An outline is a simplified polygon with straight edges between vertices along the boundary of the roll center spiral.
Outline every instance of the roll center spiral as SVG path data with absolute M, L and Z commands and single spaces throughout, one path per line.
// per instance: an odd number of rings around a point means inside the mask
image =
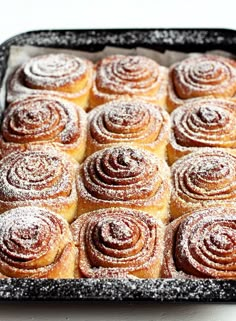
M 200 177 L 203 179 L 211 180 L 215 180 L 228 175 L 229 169 L 227 166 L 218 159 L 216 159 L 212 158 L 212 159 L 203 160 L 200 164 L 196 164 L 193 168 L 190 175 L 193 177 Z
M 202 62 L 198 64 L 197 64 L 195 68 L 196 73 L 201 75 L 201 74 L 205 76 L 205 77 L 210 76 L 211 76 L 213 71 L 214 71 L 215 68 L 213 63 L 209 62 Z
M 219 249 L 227 250 L 232 249 L 235 247 L 236 234 L 235 231 L 232 235 L 232 230 L 230 234 L 229 228 L 220 226 L 217 226 L 212 232 L 210 238 L 211 242 Z
M 128 225 L 124 223 L 126 222 L 121 221 L 123 222 L 118 221 L 114 221 L 110 223 L 110 230 L 112 237 L 117 239 L 120 240 L 124 240 L 131 237 L 132 236 L 132 232 Z
M 212 106 L 201 106 L 199 109 L 198 113 L 197 113 L 200 119 L 205 123 L 215 123 L 219 121 L 221 117 L 220 118 L 221 114 L 220 109 L 216 107 L 213 108 Z

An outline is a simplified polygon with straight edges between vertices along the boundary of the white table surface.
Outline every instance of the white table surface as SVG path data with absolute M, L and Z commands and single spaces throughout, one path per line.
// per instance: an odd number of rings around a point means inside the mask
M 28 30 L 41 29 L 117 28 L 150 27 L 162 28 L 175 27 L 188 27 L 229 28 L 236 29 L 236 0 L 200 0 L 196 1 L 186 0 L 119 0 L 115 1 L 95 0 L 68 0 L 64 1 L 56 0 L 40 0 L 36 1 L 24 0 L 0 0 L 0 43 L 14 35 Z M 129 320 L 142 321 L 195 321 L 199 320 L 206 321 L 236 321 L 236 306 L 232 305 L 174 304 L 170 305 L 145 303 L 131 304 L 66 303 L 52 303 L 1 303 L 0 310 L 0 321 L 63 321 L 81 320 L 86 321 L 94 320 L 101 321 Z

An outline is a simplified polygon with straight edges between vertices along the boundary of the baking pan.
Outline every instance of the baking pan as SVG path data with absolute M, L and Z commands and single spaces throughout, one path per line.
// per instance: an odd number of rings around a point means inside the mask
M 236 302 L 236 280 L 190 279 L 66 279 L 55 280 L 49 279 L 9 279 L 0 279 L 0 300 L 16 301 L 25 300 L 39 300 L 43 301 L 53 300 L 82 301 L 144 301 L 169 302 Z M 160 51 L 171 50 L 189 52 L 203 52 L 207 50 L 220 49 L 236 54 L 236 31 L 223 29 L 114 29 L 107 30 L 55 30 L 33 31 L 18 35 L 4 42 L 0 47 L 0 81 L 2 81 L 7 65 L 9 49 L 12 45 L 22 46 L 26 45 L 84 50 L 92 52 L 101 50 L 106 46 L 112 46 L 128 48 L 141 47 L 148 48 Z

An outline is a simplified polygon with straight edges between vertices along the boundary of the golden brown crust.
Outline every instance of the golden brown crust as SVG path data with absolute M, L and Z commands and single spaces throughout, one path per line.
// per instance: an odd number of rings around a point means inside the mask
M 74 278 L 75 258 L 76 251 L 68 223 L 62 218 L 56 214 L 48 210 L 32 206 L 28 207 L 22 207 L 8 211 L 0 216 L 0 277 L 31 278 Z
M 82 59 L 75 56 L 62 54 L 50 54 L 48 55 L 43 55 L 32 58 L 22 66 L 17 69 L 10 79 L 8 86 L 8 90 L 7 99 L 9 103 L 20 98 L 35 95 L 53 95 L 73 102 L 85 109 L 88 107 L 88 98 L 94 76 L 93 63 L 85 59 Z
M 228 100 L 209 98 L 205 98 L 192 101 L 177 108 L 171 115 L 171 134 L 170 141 L 167 148 L 169 163 L 171 164 L 183 156 L 196 151 L 200 148 L 211 148 L 213 147 L 220 148 L 234 155 L 236 154 L 236 103 Z
M 82 161 L 84 157 L 86 145 L 86 113 L 74 104 L 65 100 L 51 96 L 31 96 L 31 97 L 20 99 L 9 105 L 6 111 L 3 119 L 0 137 L 0 148 L 2 157 L 14 151 L 22 151 L 45 146 L 53 147 L 65 152 L 73 157 L 78 161 Z
M 54 211 L 62 216 L 70 222 L 76 216 L 77 204 L 77 196 L 75 182 L 75 173 L 77 166 L 76 162 L 71 160 L 67 155 L 54 150 L 45 148 L 40 150 L 28 151 L 20 153 L 17 152 L 9 154 L 0 161 L 0 214 L 10 209 L 25 206 L 35 206 L 44 207 Z
M 75 272 L 75 277 L 106 278 L 129 277 L 150 278 L 155 278 L 159 277 L 160 267 L 162 260 L 163 246 L 164 226 L 161 221 L 153 218 L 144 212 L 132 209 L 116 208 L 108 208 L 81 215 L 71 226 L 73 237 L 78 250 L 78 255 L 77 264 Z
M 165 161 L 158 158 L 149 152 L 126 146 L 120 146 L 105 149 L 97 152 L 89 156 L 81 166 L 77 176 L 78 204 L 78 215 L 98 209 L 112 207 L 124 207 L 143 210 L 147 212 L 154 217 L 162 219 L 164 222 L 168 221 L 168 206 L 170 190 L 169 175 L 169 169 Z
M 96 68 L 96 77 L 92 87 L 90 99 L 90 109 L 112 100 L 132 98 L 141 98 L 149 102 L 165 106 L 166 102 L 167 76 L 167 68 L 159 65 L 154 61 L 149 58 L 141 56 L 132 56 L 114 55 L 105 58 L 98 62 Z
M 235 257 L 236 247 L 236 212 L 235 208 L 227 207 L 212 207 L 214 208 L 203 209 L 181 217 L 170 223 L 166 230 L 165 237 L 165 246 L 163 264 L 161 274 L 162 277 L 171 278 L 209 278 L 236 279 L 236 261 Z
M 167 102 L 168 110 L 171 111 L 177 107 L 194 99 L 198 99 L 199 97 L 218 98 L 230 98 L 235 99 L 236 87 L 236 64 L 234 60 L 220 56 L 208 55 L 196 55 L 188 58 L 171 66 L 169 72 Z
M 153 104 L 141 100 L 133 99 L 121 100 L 113 101 L 98 107 L 90 112 L 88 116 L 88 137 L 86 154 L 89 155 L 99 150 L 117 145 L 128 145 L 147 150 L 163 158 L 165 157 L 166 146 L 169 136 L 169 131 L 170 125 L 169 116 L 163 108 Z
M 235 206 L 236 202 L 236 157 L 230 154 L 217 149 L 209 149 L 207 148 L 203 150 L 199 149 L 199 151 L 188 155 L 175 162 L 171 169 L 172 175 L 172 191 L 170 205 L 170 212 L 172 220 L 184 214 L 204 208 L 215 206 Z

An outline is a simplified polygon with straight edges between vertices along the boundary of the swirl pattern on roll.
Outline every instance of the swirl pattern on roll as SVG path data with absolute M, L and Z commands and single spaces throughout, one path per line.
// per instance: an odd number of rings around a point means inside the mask
M 6 212 L 0 216 L 0 277 L 20 277 L 43 278 L 47 277 L 56 278 L 73 277 L 75 257 L 75 249 L 71 233 L 67 222 L 59 216 L 48 210 L 36 207 L 21 207 Z
M 48 54 L 50 55 L 45 55 L 34 57 L 18 68 L 10 79 L 8 87 L 8 94 L 7 98 L 9 103 L 23 96 L 28 96 L 46 94 L 57 95 L 55 96 L 78 102 L 83 108 L 85 106 L 92 83 L 93 77 L 93 67 L 91 62 L 72 55 L 60 54 Z
M 86 130 L 86 115 L 84 111 L 72 103 L 58 98 L 46 96 L 34 96 L 23 99 L 17 100 L 9 106 L 4 116 L 3 120 L 0 140 L 1 152 L 3 155 L 7 153 L 8 149 L 10 150 L 26 149 L 33 145 L 43 145 L 47 144 L 58 148 L 63 151 L 70 153 L 78 154 L 77 150 L 81 149 L 85 150 Z
M 40 56 L 33 58 L 25 65 L 24 70 L 25 79 L 26 83 L 35 88 L 43 88 L 46 86 L 50 87 L 51 89 L 62 86 L 66 84 L 72 80 L 80 78 L 85 73 L 86 67 L 82 60 L 80 58 L 62 54 L 50 55 L 46 55 Z
M 47 149 L 28 151 L 20 153 L 12 153 L 3 158 L 0 162 L 0 211 L 2 212 L 8 209 L 24 205 L 34 205 L 46 207 L 54 210 L 60 214 L 64 210 L 69 213 L 69 204 L 72 203 L 73 208 L 76 201 L 75 180 L 74 174 L 75 176 L 76 165 L 65 155 L 55 150 Z
M 194 56 L 177 63 L 170 68 L 169 78 L 170 76 L 168 92 L 168 104 L 170 104 L 170 109 L 179 105 L 185 102 L 189 99 L 208 96 L 219 98 L 225 98 L 234 97 L 236 92 L 236 63 L 232 60 L 224 57 L 211 55 L 201 55 L 197 56 Z
M 149 58 L 141 56 L 132 56 L 114 55 L 102 59 L 97 65 L 95 81 L 92 88 L 91 97 L 91 105 L 92 107 L 115 99 L 133 97 L 141 97 L 150 101 L 155 102 L 162 101 L 166 95 L 166 87 L 167 75 L 166 68 L 159 65 L 153 60 Z
M 148 278 L 159 276 L 160 265 L 162 261 L 163 246 L 164 226 L 161 221 L 151 217 L 146 213 L 141 211 L 121 208 L 110 208 L 91 212 L 80 216 L 71 226 L 75 244 L 78 248 L 78 264 L 75 274 L 78 277 L 103 278 L 132 277 L 132 276 Z
M 113 101 L 101 106 L 90 112 L 88 119 L 89 121 L 88 140 L 87 153 L 90 154 L 97 150 L 119 144 L 127 144 L 146 149 L 151 151 L 163 157 L 168 138 L 169 126 L 169 117 L 166 111 L 164 111 L 162 107 L 139 100 L 119 100 L 117 101 Z
M 215 149 L 200 149 L 198 152 L 185 156 L 176 162 L 172 167 L 172 185 L 173 185 L 170 205 L 170 209 L 172 217 L 180 216 L 188 212 L 206 207 L 223 204 L 226 205 L 234 204 L 236 200 L 236 157 L 225 152 Z
M 120 146 L 105 149 L 97 152 L 89 156 L 82 165 L 78 177 L 78 193 L 80 206 L 80 210 L 87 212 L 94 209 L 115 206 L 134 207 L 132 208 L 144 209 L 157 215 L 159 210 L 167 211 L 167 200 L 169 196 L 169 170 L 166 163 L 149 152 L 126 146 Z
M 172 222 L 167 228 L 165 236 L 165 241 L 164 260 L 162 270 L 162 277 L 185 278 L 224 278 L 222 279 L 236 278 L 236 213 L 235 208 L 227 207 L 215 207 L 193 212 L 191 215 L 182 217 Z
M 168 154 L 175 160 L 180 157 L 191 152 L 196 151 L 198 147 L 209 147 L 226 148 L 228 152 L 234 153 L 234 149 L 236 148 L 236 103 L 227 100 L 219 99 L 199 99 L 183 105 L 174 111 L 171 116 L 172 125 L 171 138 L 168 148 Z

